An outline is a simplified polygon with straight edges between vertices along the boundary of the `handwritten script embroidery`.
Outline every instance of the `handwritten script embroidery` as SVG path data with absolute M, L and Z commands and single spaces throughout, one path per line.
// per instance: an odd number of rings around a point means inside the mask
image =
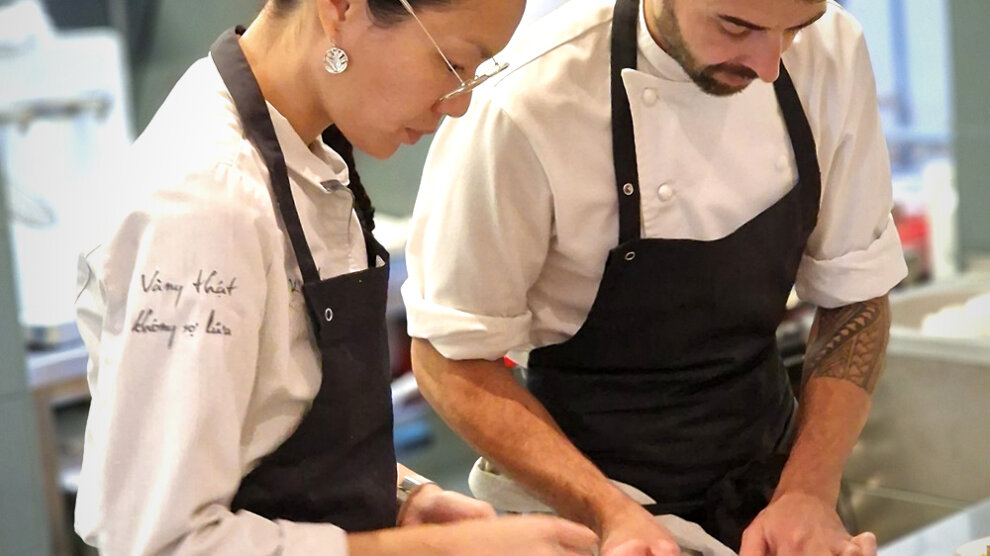
M 184 287 L 183 285 L 165 281 L 160 278 L 160 271 L 156 270 L 151 276 L 146 278 L 145 274 L 141 274 L 141 282 L 142 288 L 145 293 L 156 293 L 160 292 L 167 293 L 175 292 L 176 298 L 173 306 L 177 306 L 182 294 Z
M 231 296 L 236 287 L 235 285 L 237 278 L 232 278 L 225 287 L 223 279 L 217 279 L 218 274 L 215 270 L 211 272 L 204 278 L 202 269 L 198 275 L 197 279 L 192 284 L 196 292 L 208 295 L 227 296 Z
M 168 347 L 171 349 L 174 343 L 177 326 L 160 320 L 154 316 L 154 311 L 150 309 L 146 309 L 139 312 L 138 316 L 130 331 L 134 333 L 141 334 L 168 333 Z
M 191 292 L 199 296 L 215 299 L 233 297 L 237 288 L 237 277 L 223 278 L 216 269 L 208 271 L 202 269 L 197 272 L 195 279 L 180 282 L 165 276 L 160 269 L 155 269 L 151 274 L 140 274 L 140 286 L 143 293 L 154 296 L 163 296 L 174 295 L 172 306 L 177 307 L 184 294 Z M 216 309 L 211 308 L 205 320 L 205 326 L 201 326 L 200 319 L 194 319 L 186 323 L 179 322 L 174 318 L 156 313 L 153 308 L 144 308 L 139 312 L 130 329 L 134 334 L 167 336 L 167 348 L 172 349 L 179 333 L 187 337 L 194 337 L 199 333 L 212 336 L 233 336 L 234 332 L 229 325 L 223 322 Z

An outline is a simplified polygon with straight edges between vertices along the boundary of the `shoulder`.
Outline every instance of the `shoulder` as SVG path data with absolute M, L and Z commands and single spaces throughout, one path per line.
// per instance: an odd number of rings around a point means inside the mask
M 278 228 L 268 187 L 268 173 L 261 156 L 245 136 L 235 109 L 211 61 L 205 59 L 195 63 L 177 84 L 151 122 L 127 153 L 122 164 L 113 175 L 121 197 L 107 200 L 105 236 L 113 258 L 131 258 L 148 249 L 172 253 L 179 244 L 192 251 L 255 248 L 262 244 L 265 252 L 271 252 L 277 241 Z
M 865 77 L 869 77 L 869 84 L 873 83 L 872 74 L 867 47 L 862 26 L 851 14 L 833 0 L 829 0 L 826 14 L 817 22 L 800 32 L 793 45 L 783 56 L 784 63 L 799 89 L 813 85 L 820 87 L 834 87 L 851 85 Z
M 211 60 L 205 58 L 196 62 L 178 82 L 152 120 L 131 148 L 117 174 L 130 198 L 124 204 L 124 208 L 140 209 L 169 207 L 177 212 L 191 214 L 270 211 L 271 205 L 268 184 L 268 172 L 260 155 L 245 135 L 234 105 Z
M 852 134 L 862 135 L 864 122 L 860 115 L 878 111 L 876 82 L 862 27 L 850 13 L 833 1 L 829 0 L 828 11 L 820 20 L 801 32 L 792 47 L 783 55 L 783 62 L 790 75 L 818 141 L 821 153 L 836 149 Z M 870 117 L 867 121 L 872 122 L 876 118 Z
M 557 48 L 570 44 L 579 43 L 589 35 L 603 34 L 608 35 L 610 31 L 609 25 L 612 19 L 614 2 L 602 0 L 570 0 L 548 14 L 521 30 L 506 50 L 506 54 L 513 59 L 516 68 L 522 67 L 548 56 Z
M 610 51 L 609 47 L 610 27 L 614 3 L 610 0 L 571 0 L 521 31 L 503 55 L 510 67 L 507 71 L 478 90 L 466 115 L 456 120 L 444 122 L 444 127 L 490 131 L 497 134 L 502 130 L 534 138 L 549 130 L 559 130 L 554 126 L 565 113 L 570 120 L 587 120 L 583 111 L 592 110 L 600 104 L 602 98 L 608 99 Z
M 200 171 L 204 166 L 223 165 L 249 167 L 244 165 L 256 151 L 247 138 L 235 106 L 212 60 L 204 57 L 192 65 L 177 83 L 136 142 L 129 157 L 133 171 L 149 170 L 152 180 L 159 175 L 173 177 L 176 173 Z M 260 156 L 256 156 L 254 167 L 263 166 Z
M 499 104 L 510 106 L 514 103 L 545 98 L 564 87 L 573 95 L 586 86 L 595 86 L 604 74 L 607 87 L 610 28 L 614 2 L 605 0 L 571 0 L 525 29 L 505 53 L 511 68 L 490 88 L 490 97 Z

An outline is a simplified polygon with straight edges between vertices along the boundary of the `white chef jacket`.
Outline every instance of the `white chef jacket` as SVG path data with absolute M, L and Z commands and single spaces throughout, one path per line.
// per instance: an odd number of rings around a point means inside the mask
M 600 283 L 608 253 L 618 243 L 618 205 L 611 149 L 609 60 L 613 0 L 573 0 L 527 30 L 528 36 L 508 56 L 511 70 L 477 93 L 465 117 L 444 122 L 431 147 L 414 213 L 407 251 L 408 279 L 402 288 L 410 336 L 429 339 L 446 358 L 461 359 L 511 357 L 524 364 L 531 349 L 568 340 L 586 320 Z M 640 9 L 638 67 L 621 72 L 633 118 L 641 193 L 642 237 L 714 240 L 727 236 L 780 199 L 797 181 L 794 152 L 771 85 L 757 81 L 737 95 L 722 98 L 704 94 L 650 36 Z M 808 241 L 795 284 L 801 298 L 823 307 L 835 307 L 884 295 L 906 275 L 900 243 L 890 216 L 892 198 L 888 156 L 879 120 L 874 80 L 861 28 L 844 9 L 830 1 L 824 18 L 800 32 L 784 58 L 815 136 L 822 175 L 822 197 L 817 226 Z
M 298 266 L 270 196 L 268 172 L 260 155 L 246 137 L 232 101 L 211 58 L 197 61 L 184 75 L 133 148 L 121 178 L 149 192 L 121 221 L 109 240 L 82 260 L 77 308 L 80 328 L 90 353 L 88 378 L 92 396 L 76 512 L 76 531 L 105 554 L 347 555 L 345 532 L 332 525 L 271 521 L 246 511 L 231 513 L 229 506 L 242 478 L 294 431 L 318 391 L 322 376 L 320 356 L 309 326 Z M 322 279 L 367 268 L 365 243 L 349 189 L 329 182 L 348 183 L 347 166 L 340 156 L 318 140 L 307 146 L 285 118 L 269 105 L 304 230 Z

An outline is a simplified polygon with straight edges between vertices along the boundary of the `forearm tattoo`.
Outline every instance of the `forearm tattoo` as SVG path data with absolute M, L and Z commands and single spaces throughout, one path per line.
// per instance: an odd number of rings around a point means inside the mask
M 818 309 L 810 335 L 803 372 L 805 382 L 812 378 L 827 377 L 848 380 L 872 394 L 883 369 L 885 354 L 889 338 L 890 310 L 888 298 L 884 296 L 878 298 L 833 309 Z

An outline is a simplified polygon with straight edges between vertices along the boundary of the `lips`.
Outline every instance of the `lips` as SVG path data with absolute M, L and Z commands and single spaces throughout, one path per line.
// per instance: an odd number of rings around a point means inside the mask
M 725 84 L 731 87 L 744 87 L 750 84 L 754 80 L 750 77 L 746 76 L 742 76 L 738 74 L 729 72 L 722 72 L 720 81 Z

